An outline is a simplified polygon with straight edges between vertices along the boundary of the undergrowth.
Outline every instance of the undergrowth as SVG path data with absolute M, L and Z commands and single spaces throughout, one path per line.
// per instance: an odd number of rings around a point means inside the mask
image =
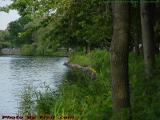
M 38 97 L 37 104 L 37 110 L 38 115 L 43 114 L 58 116 L 74 116 L 75 120 L 110 120 L 113 118 L 112 113 L 112 105 L 111 82 L 111 75 L 109 57 L 109 53 L 105 51 L 97 51 L 93 51 L 89 54 L 85 55 L 76 54 L 70 57 L 69 63 L 79 64 L 83 66 L 87 66 L 91 67 L 95 70 L 97 74 L 97 80 L 92 80 L 88 77 L 79 71 L 69 71 L 66 75 L 65 79 L 63 83 L 59 89 L 57 94 L 53 93 L 53 94 L 49 91 L 42 94 Z M 132 116 L 133 120 L 160 120 L 160 88 L 159 84 L 160 84 L 159 66 L 157 65 L 155 76 L 149 80 L 145 78 L 144 70 L 143 57 L 134 55 L 135 54 L 130 54 L 129 61 L 129 67 L 130 89 L 131 98 L 132 112 Z M 160 62 L 159 56 L 157 59 L 157 63 Z

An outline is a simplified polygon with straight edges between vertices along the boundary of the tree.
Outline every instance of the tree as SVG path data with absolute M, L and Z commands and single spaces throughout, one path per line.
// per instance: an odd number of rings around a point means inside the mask
M 154 3 L 150 3 L 142 1 L 141 2 L 141 21 L 142 33 L 143 47 L 144 59 L 145 67 L 145 71 L 148 77 L 152 76 L 153 74 L 154 67 L 155 61 L 154 42 L 154 34 L 153 25 L 154 21 L 153 21 L 154 19 L 152 15 L 155 13 L 153 11 L 154 7 Z
M 129 10 L 130 12 L 130 6 L 128 2 L 114 2 L 112 3 L 113 21 L 113 33 L 111 45 L 111 59 L 112 85 L 112 94 L 113 110 L 115 114 L 115 115 L 119 115 L 124 112 L 122 111 L 124 110 L 130 110 L 130 102 L 129 87 L 128 68 L 128 51 L 129 35 L 130 15 Z M 124 117 L 125 116 L 121 115 L 121 120 L 123 116 Z M 128 116 L 127 120 L 129 118 Z
M 0 49 L 3 48 L 11 46 L 10 45 L 8 38 L 8 33 L 9 35 L 8 31 L 4 30 L 0 30 Z
M 7 26 L 7 30 L 9 33 L 8 38 L 10 42 L 12 45 L 12 47 L 19 47 L 23 44 L 25 43 L 32 42 L 29 37 L 25 39 L 23 39 L 20 37 L 23 32 L 25 31 L 24 26 L 30 22 L 31 20 L 29 17 L 25 16 L 26 17 L 22 17 L 15 21 L 9 23 L 8 28 Z

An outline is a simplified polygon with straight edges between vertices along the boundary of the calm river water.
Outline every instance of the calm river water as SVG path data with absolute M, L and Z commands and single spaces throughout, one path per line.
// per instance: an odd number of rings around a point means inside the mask
M 0 115 L 15 115 L 18 113 L 19 101 L 20 100 L 19 95 L 23 90 L 26 86 L 30 85 L 37 89 L 42 90 L 44 85 L 48 85 L 53 89 L 57 90 L 58 85 L 60 85 L 63 79 L 64 75 L 67 70 L 67 68 L 62 64 L 67 61 L 67 58 L 62 58 L 42 57 L 29 57 L 9 56 L 0 56 Z

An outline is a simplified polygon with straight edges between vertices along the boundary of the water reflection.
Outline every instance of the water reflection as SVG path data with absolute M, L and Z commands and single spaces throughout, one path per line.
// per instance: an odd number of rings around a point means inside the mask
M 7 56 L 5 57 L 0 57 L 0 99 L 0 114 L 3 115 L 15 115 L 18 111 L 19 101 L 20 97 L 19 97 L 21 93 L 23 93 L 25 89 L 29 86 L 37 90 L 43 91 L 43 86 L 49 85 L 49 87 L 56 90 L 59 85 L 62 81 L 65 73 L 68 69 L 62 64 L 67 61 L 67 58 L 60 58 L 40 57 L 21 57 L 11 56 Z

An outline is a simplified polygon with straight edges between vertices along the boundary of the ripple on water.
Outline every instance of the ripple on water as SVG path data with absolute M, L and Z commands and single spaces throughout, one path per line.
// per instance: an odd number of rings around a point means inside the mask
M 29 85 L 33 87 L 38 90 L 43 90 L 43 88 L 44 84 L 49 85 L 51 88 L 56 90 L 58 85 L 62 82 L 63 78 L 64 75 L 67 70 L 67 68 L 62 64 L 67 61 L 67 58 L 62 58 L 42 57 L 29 57 L 9 56 L 1 56 L 0 59 L 0 86 L 0 111 L 0 115 L 14 115 L 17 113 L 18 109 L 18 104 L 19 96 L 20 92 L 24 90 Z

